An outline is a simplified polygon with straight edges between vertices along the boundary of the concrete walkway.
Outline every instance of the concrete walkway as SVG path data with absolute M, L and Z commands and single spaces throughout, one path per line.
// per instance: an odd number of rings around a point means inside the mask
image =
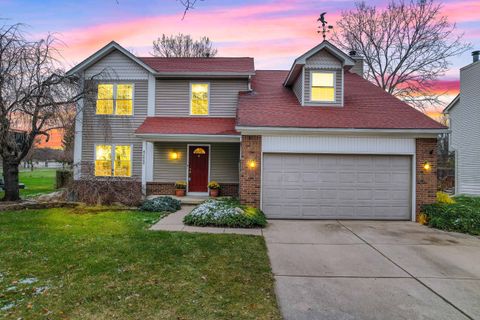
M 183 218 L 196 206 L 185 205 L 184 204 L 180 210 L 167 216 L 160 220 L 150 228 L 150 230 L 161 231 L 177 231 L 190 232 L 211 233 L 222 234 L 220 233 L 234 234 L 251 235 L 262 236 L 262 229 L 258 228 L 249 229 L 239 228 L 229 228 L 207 227 L 203 227 L 187 226 L 183 224 Z
M 296 221 L 274 220 L 263 231 L 276 283 L 276 293 L 284 319 L 449 319 L 480 319 L 480 239 L 464 235 L 439 231 L 410 222 L 333 221 Z

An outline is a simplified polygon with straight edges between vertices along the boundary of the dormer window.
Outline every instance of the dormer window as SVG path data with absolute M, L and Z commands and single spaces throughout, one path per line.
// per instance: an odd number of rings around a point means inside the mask
M 310 100 L 313 102 L 335 102 L 335 72 L 327 72 L 313 71 L 311 74 L 311 95 Z

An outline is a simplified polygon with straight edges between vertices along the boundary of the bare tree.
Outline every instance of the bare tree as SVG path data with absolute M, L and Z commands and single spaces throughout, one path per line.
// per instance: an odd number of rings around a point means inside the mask
M 160 57 L 214 57 L 217 53 L 217 49 L 213 48 L 213 44 L 208 37 L 203 37 L 198 40 L 192 39 L 190 35 L 181 34 L 168 36 L 164 34 L 159 38 L 153 42 L 153 51 L 152 55 Z
M 462 42 L 462 34 L 456 33 L 456 25 L 449 22 L 446 16 L 441 15 L 442 5 L 436 3 L 432 0 L 392 0 L 385 9 L 379 9 L 364 2 L 356 2 L 354 9 L 342 12 L 341 18 L 337 23 L 338 30 L 334 34 L 333 39 L 343 50 L 355 50 L 364 57 L 366 65 L 366 78 L 388 92 L 421 109 L 433 104 L 440 104 L 440 95 L 433 90 L 435 80 L 444 75 L 450 66 L 449 59 L 469 49 L 469 45 Z
M 194 9 L 194 7 L 198 0 L 179 0 L 180 2 L 184 7 L 185 8 L 184 11 L 182 18 L 182 20 L 184 19 L 186 15 L 189 10 Z M 202 1 L 204 0 L 199 0 Z
M 58 115 L 67 111 L 74 112 L 76 102 L 83 97 L 84 93 L 78 78 L 67 76 L 56 59 L 55 38 L 50 36 L 38 41 L 30 41 L 25 38 L 22 25 L 21 24 L 0 26 L 0 157 L 3 161 L 3 173 L 5 185 L 5 195 L 3 200 L 10 201 L 19 201 L 18 178 L 19 164 L 27 155 L 34 144 L 37 137 L 45 136 L 48 142 L 50 130 L 61 128 L 62 124 L 58 120 Z

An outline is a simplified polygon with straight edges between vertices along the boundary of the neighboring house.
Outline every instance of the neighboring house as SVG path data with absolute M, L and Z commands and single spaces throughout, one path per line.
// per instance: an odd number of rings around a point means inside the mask
M 364 61 L 353 52 L 349 56 L 327 41 L 323 42 L 295 60 L 289 71 L 255 70 L 253 58 L 174 58 L 136 57 L 116 43 L 112 42 L 72 69 L 69 74 L 78 74 L 87 80 L 107 68 L 109 76 L 95 83 L 99 92 L 92 98 L 82 102 L 83 112 L 77 120 L 75 147 L 75 163 L 83 163 L 74 178 L 81 179 L 93 170 L 100 180 L 112 176 L 126 176 L 141 183 L 146 194 L 174 194 L 174 181 L 188 180 L 188 194 L 207 195 L 207 181 L 216 180 L 222 185 L 224 195 L 238 195 L 243 203 L 261 207 L 269 218 L 315 219 L 372 219 L 405 220 L 414 219 L 422 204 L 434 202 L 436 189 L 436 143 L 438 134 L 446 132 L 446 128 L 362 78 Z
M 450 149 L 455 152 L 455 194 L 480 195 L 480 85 L 480 51 L 474 51 L 472 63 L 460 69 L 460 94 L 445 108 L 444 113 L 448 116 L 451 133 L 450 136 Z

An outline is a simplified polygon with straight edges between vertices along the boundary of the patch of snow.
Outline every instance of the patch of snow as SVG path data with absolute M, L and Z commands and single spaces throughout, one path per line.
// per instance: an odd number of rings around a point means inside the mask
M 51 287 L 47 286 L 40 286 L 42 287 L 38 287 L 34 289 L 34 294 L 37 295 L 41 294 L 48 290 Z
M 13 303 L 9 303 L 5 305 L 0 308 L 0 311 L 6 311 L 16 306 L 16 304 L 12 302 Z
M 25 278 L 18 281 L 18 283 L 23 284 L 32 284 L 38 282 L 38 279 L 34 277 L 30 278 Z

